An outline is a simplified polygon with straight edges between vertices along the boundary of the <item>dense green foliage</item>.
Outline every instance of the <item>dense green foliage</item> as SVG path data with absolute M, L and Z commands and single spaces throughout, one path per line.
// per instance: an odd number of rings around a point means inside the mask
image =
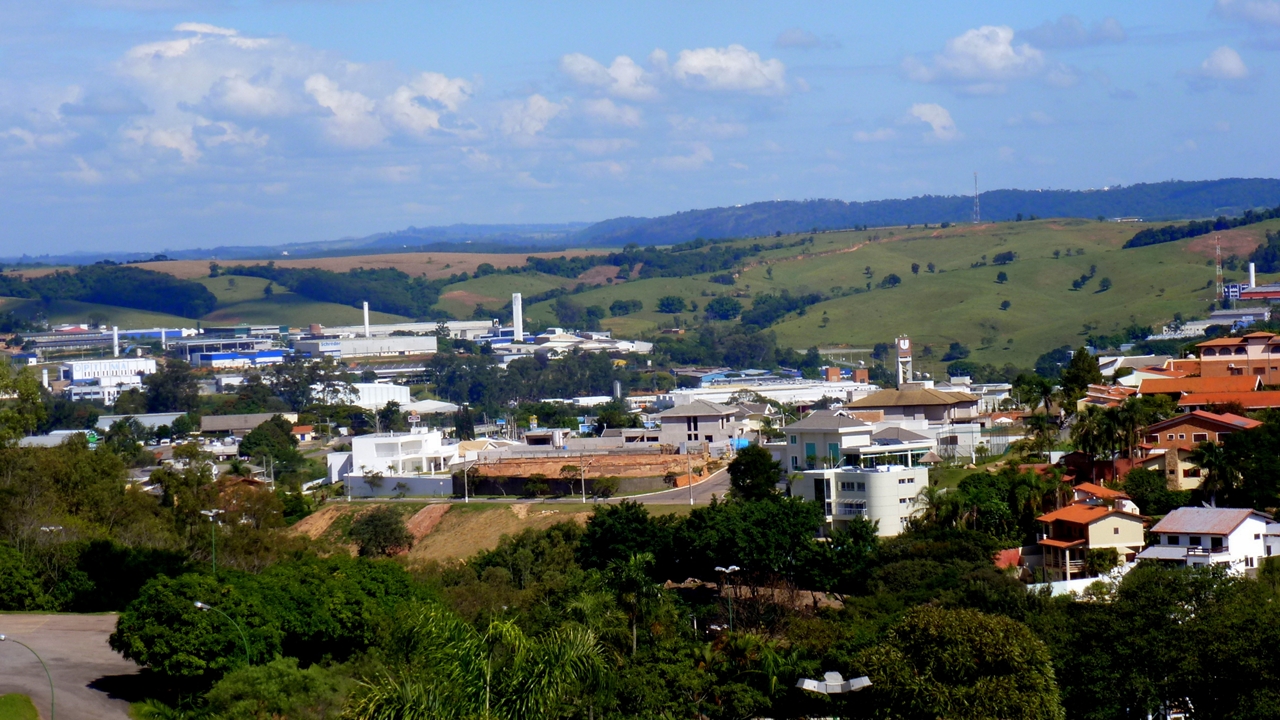
M 14 275 L 0 275 L 0 296 L 38 298 L 45 302 L 56 300 L 75 300 L 171 314 L 191 318 L 199 318 L 213 310 L 217 301 L 215 296 L 201 284 L 164 273 L 110 263 L 99 263 L 78 268 L 75 272 L 58 272 L 31 278 Z
M 1138 232 L 1123 247 L 1134 248 L 1175 241 L 1253 224 L 1280 217 L 1280 206 L 1259 211 L 1247 209 L 1241 216 L 1230 218 L 1220 215 L 1214 220 L 1193 221 L 1185 224 L 1176 226 L 1172 225 L 1159 228 L 1148 228 Z
M 372 310 L 418 318 L 427 318 L 440 316 L 432 307 L 437 302 L 442 287 L 452 282 L 460 282 L 469 278 L 465 273 L 438 280 L 429 280 L 424 277 L 414 277 L 394 268 L 369 269 L 359 268 L 342 273 L 312 268 L 295 269 L 278 267 L 272 262 L 265 265 L 235 266 L 221 269 L 223 274 L 238 275 L 265 278 L 298 294 L 316 300 L 358 307 L 367 300 Z

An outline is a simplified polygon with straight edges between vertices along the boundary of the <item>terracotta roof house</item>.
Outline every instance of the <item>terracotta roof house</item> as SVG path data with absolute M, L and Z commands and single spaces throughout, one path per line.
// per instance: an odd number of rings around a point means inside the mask
M 1085 394 L 1077 403 L 1077 411 L 1082 412 L 1089 407 L 1111 408 L 1123 405 L 1128 398 L 1136 396 L 1139 392 L 1135 388 L 1120 386 L 1091 384 L 1087 386 Z
M 1237 402 L 1247 410 L 1259 410 L 1280 407 L 1280 391 L 1257 391 L 1255 392 L 1214 392 L 1192 393 L 1187 394 L 1178 399 L 1178 406 L 1185 408 L 1201 408 L 1212 405 L 1223 405 Z
M 1258 567 L 1267 554 L 1264 538 L 1272 521 L 1271 515 L 1250 509 L 1190 507 L 1182 507 L 1174 510 L 1152 528 L 1153 542 L 1138 555 L 1138 559 L 1172 563 L 1179 566 L 1224 565 L 1232 573 L 1239 574 Z
M 1236 393 L 1256 391 L 1262 387 L 1262 380 L 1260 376 L 1252 375 L 1239 375 L 1237 376 L 1208 377 L 1156 378 L 1144 380 L 1139 387 L 1139 391 L 1143 396 L 1161 394 L 1177 397 L 1187 393 L 1232 392 Z
M 1143 467 L 1159 472 L 1166 477 L 1173 490 L 1189 490 L 1199 487 L 1201 480 L 1201 469 L 1189 460 L 1196 446 L 1203 442 L 1220 442 L 1231 433 L 1258 427 L 1261 422 L 1229 413 L 1217 414 L 1201 410 L 1196 410 L 1150 425 L 1142 431 L 1143 440 L 1151 449 L 1141 463 Z
M 1135 512 L 1130 512 L 1108 505 L 1079 502 L 1040 516 L 1037 520 L 1045 526 L 1037 542 L 1044 549 L 1044 567 L 1053 580 L 1068 580 L 1086 575 L 1086 557 L 1090 551 L 1108 548 L 1114 548 L 1122 561 L 1132 560 L 1144 544 L 1144 518 Z
M 1261 378 L 1264 384 L 1270 385 L 1280 383 L 1280 338 L 1271 333 L 1257 332 L 1238 337 L 1217 338 L 1196 345 L 1200 350 L 1201 375 L 1205 377 L 1254 376 Z
M 1126 493 L 1089 482 L 1076 484 L 1072 489 L 1076 503 L 1094 505 L 1101 505 L 1112 506 L 1120 510 L 1136 515 L 1140 514 L 1138 507 Z

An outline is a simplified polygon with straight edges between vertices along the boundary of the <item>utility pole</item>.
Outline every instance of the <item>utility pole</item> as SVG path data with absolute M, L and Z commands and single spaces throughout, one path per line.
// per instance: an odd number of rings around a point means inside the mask
M 582 503 L 586 505 L 585 478 L 585 468 L 584 455 L 580 455 L 580 461 L 579 466 L 582 491 Z
M 687 482 L 689 490 L 689 503 L 691 507 L 694 505 L 693 484 L 693 480 L 691 464 L 691 456 L 689 455 L 686 446 L 686 453 L 688 470 L 687 475 Z

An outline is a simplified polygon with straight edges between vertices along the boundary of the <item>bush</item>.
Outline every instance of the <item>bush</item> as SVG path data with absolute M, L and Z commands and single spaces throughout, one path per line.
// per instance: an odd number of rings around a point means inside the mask
M 352 522 L 347 535 L 358 544 L 360 556 L 391 556 L 409 548 L 412 543 L 412 536 L 408 533 L 402 514 L 391 506 L 381 505 L 363 513 Z
M 742 310 L 742 305 L 738 300 L 728 297 L 717 297 L 706 304 L 706 313 L 709 318 L 715 320 L 731 320 L 739 316 Z
M 278 658 L 264 665 L 240 668 L 226 675 L 207 693 L 208 710 L 213 720 L 273 720 L 286 717 L 292 720 L 335 720 L 340 717 L 352 681 L 333 671 L 314 664 L 303 671 L 295 658 Z
M 970 354 L 970 350 L 959 341 L 950 343 L 947 353 L 941 358 L 945 362 L 950 362 L 967 358 Z
M 659 312 L 667 314 L 677 314 L 685 311 L 687 305 L 683 297 L 673 295 L 661 297 L 658 301 L 657 308 Z

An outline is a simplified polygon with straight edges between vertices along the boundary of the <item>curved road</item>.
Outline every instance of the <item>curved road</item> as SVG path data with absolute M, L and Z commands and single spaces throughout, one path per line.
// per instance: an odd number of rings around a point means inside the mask
M 116 694 L 131 694 L 129 685 L 137 683 L 138 666 L 110 649 L 106 640 L 115 627 L 117 615 L 0 614 L 0 633 L 29 645 L 36 650 L 48 666 L 56 694 L 56 716 L 61 720 L 128 720 L 129 702 Z M 25 648 L 12 642 L 0 642 L 0 694 L 15 693 L 29 695 L 42 718 L 49 718 L 49 681 L 35 656 Z

